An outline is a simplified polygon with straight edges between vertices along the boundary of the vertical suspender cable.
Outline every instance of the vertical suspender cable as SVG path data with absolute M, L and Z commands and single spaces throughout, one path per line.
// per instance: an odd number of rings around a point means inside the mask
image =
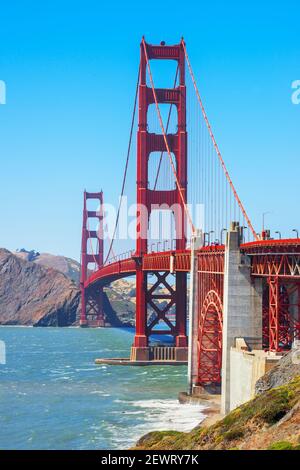
M 225 173 L 226 177 L 233 192 L 235 199 L 247 222 L 247 224 L 252 233 L 255 240 L 259 240 L 256 231 L 255 231 L 251 222 L 240 199 L 233 184 L 222 156 L 216 141 L 209 121 L 201 98 L 199 92 L 191 66 L 189 58 L 187 53 L 185 44 L 183 38 L 181 42 L 183 47 L 187 63 L 192 80 L 195 90 L 202 112 L 205 121 L 214 147 L 219 159 Z
M 109 258 L 113 245 L 118 225 L 119 221 L 120 213 L 125 186 L 128 168 L 132 140 L 134 124 L 135 122 L 135 118 L 137 102 L 139 84 L 140 76 L 140 66 L 139 66 L 137 82 L 136 84 L 136 88 L 132 118 L 130 132 L 129 140 L 126 159 L 125 168 L 124 172 L 121 192 L 116 221 L 114 229 L 113 234 L 109 248 L 104 264 L 105 265 Z

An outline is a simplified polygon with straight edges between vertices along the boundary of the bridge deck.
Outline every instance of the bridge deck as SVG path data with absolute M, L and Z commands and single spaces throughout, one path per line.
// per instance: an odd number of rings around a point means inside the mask
M 241 250 L 252 258 L 253 271 L 253 275 L 260 276 L 278 275 L 283 277 L 300 278 L 300 239 L 283 239 L 281 240 L 264 240 L 247 243 L 241 245 Z M 179 251 L 169 251 L 153 253 L 149 253 L 143 256 L 142 261 L 143 270 L 146 272 L 167 272 L 171 270 L 174 272 L 190 272 L 190 249 Z M 130 258 L 124 259 L 105 265 L 91 275 L 86 281 L 85 286 L 87 288 L 92 285 L 99 284 L 103 286 L 108 284 L 118 279 L 134 275 L 136 271 L 136 263 L 140 261 L 133 254 Z M 224 252 L 224 245 L 202 247 L 199 253 L 204 254 Z

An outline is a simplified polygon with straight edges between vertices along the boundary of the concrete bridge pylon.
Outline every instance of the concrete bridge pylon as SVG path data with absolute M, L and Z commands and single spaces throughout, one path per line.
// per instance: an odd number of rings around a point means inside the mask
M 230 354 L 231 348 L 235 346 L 235 342 L 237 338 L 243 338 L 249 348 L 257 350 L 262 348 L 262 279 L 251 279 L 251 265 L 249 257 L 240 251 L 241 233 L 238 223 L 232 223 L 230 230 L 227 235 L 225 250 L 224 279 L 223 318 L 222 361 L 221 378 L 222 376 L 221 395 L 221 412 L 225 414 L 230 411 L 230 395 L 231 391 L 230 376 Z

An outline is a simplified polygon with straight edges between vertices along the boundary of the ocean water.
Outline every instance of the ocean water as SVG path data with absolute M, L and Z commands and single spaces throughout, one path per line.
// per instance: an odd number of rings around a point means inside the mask
M 126 449 L 135 443 L 138 438 L 151 430 L 174 430 L 189 431 L 204 418 L 202 406 L 189 404 L 181 405 L 177 401 L 178 392 L 186 390 L 186 367 L 163 366 L 142 367 L 94 365 L 95 357 L 127 357 L 132 343 L 133 331 L 129 329 L 32 328 L 17 327 L 0 327 L 0 340 L 5 342 L 6 350 L 6 364 L 0 364 L 0 449 Z

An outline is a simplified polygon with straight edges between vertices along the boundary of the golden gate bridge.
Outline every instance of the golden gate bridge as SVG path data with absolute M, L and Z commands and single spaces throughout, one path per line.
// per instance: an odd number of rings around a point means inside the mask
M 140 47 L 140 60 L 128 146 L 120 200 L 114 228 L 106 250 L 104 244 L 104 222 L 105 206 L 102 192 L 84 192 L 84 199 L 81 260 L 81 286 L 82 304 L 80 322 L 81 326 L 104 326 L 103 288 L 118 279 L 136 276 L 136 328 L 130 359 L 133 364 L 156 360 L 180 363 L 186 362 L 188 353 L 187 314 L 187 276 L 192 270 L 194 274 L 196 303 L 192 305 L 193 322 L 190 343 L 193 347 L 197 372 L 194 384 L 219 384 L 221 380 L 222 348 L 224 329 L 224 312 L 228 312 L 231 297 L 237 308 L 255 313 L 256 329 L 245 335 L 263 350 L 277 352 L 289 350 L 294 340 L 300 338 L 300 237 L 289 239 L 272 239 L 268 230 L 257 233 L 234 186 L 217 143 L 198 88 L 184 40 L 175 45 L 149 45 L 143 37 Z M 116 255 L 114 250 L 128 175 L 130 171 L 130 156 L 134 149 L 136 154 L 136 200 L 137 204 L 135 245 L 130 251 Z M 176 65 L 170 88 L 156 88 L 153 64 L 171 61 Z M 167 240 L 160 232 L 155 241 L 151 237 L 151 225 L 158 223 L 153 217 L 156 210 L 168 212 L 171 216 L 168 222 L 169 234 Z M 153 335 L 172 336 L 172 344 L 162 351 L 150 342 Z M 230 257 L 233 249 L 237 255 L 236 275 L 242 274 L 240 285 L 234 286 Z M 200 242 L 194 252 L 189 240 L 199 235 Z M 253 327 L 246 324 L 234 327 L 240 334 Z M 201 227 L 192 210 L 201 206 Z M 97 200 L 98 210 L 89 210 L 90 200 Z M 89 228 L 92 220 L 99 222 L 97 230 Z M 256 296 L 255 310 L 253 306 L 253 288 Z M 236 247 L 230 248 L 233 238 Z M 245 278 L 248 283 L 245 291 Z

